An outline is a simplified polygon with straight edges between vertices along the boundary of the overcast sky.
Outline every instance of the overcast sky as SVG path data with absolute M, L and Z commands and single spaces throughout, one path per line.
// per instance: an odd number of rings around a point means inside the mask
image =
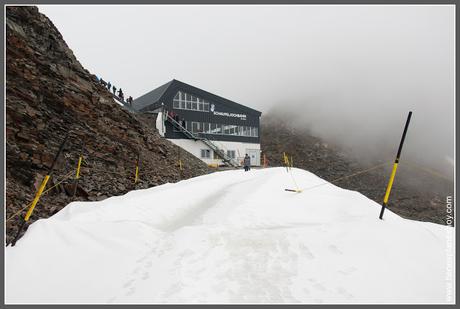
M 39 6 L 40 11 L 49 17 L 60 31 L 82 65 L 91 72 L 122 88 L 125 94 L 135 98 L 174 78 L 267 113 L 273 106 L 288 112 L 298 125 L 309 127 L 316 135 L 350 148 L 361 154 L 395 153 L 408 111 L 412 110 L 414 114 L 402 157 L 427 165 L 452 176 L 454 112 L 454 6 L 359 6 L 355 5 L 243 6 L 204 6 L 156 5 L 152 6 Z

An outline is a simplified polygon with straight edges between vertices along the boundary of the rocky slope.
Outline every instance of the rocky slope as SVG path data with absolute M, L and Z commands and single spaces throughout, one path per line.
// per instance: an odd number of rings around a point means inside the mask
M 144 188 L 208 173 L 209 169 L 204 163 L 160 137 L 151 127 L 152 120 L 145 116 L 134 115 L 113 101 L 111 94 L 97 82 L 96 77 L 83 68 L 67 45 L 59 32 L 47 17 L 39 13 L 37 7 L 6 7 L 6 159 L 6 237 L 8 242 L 16 232 L 20 217 L 26 212 L 21 210 L 31 202 L 40 183 L 46 174 L 61 143 L 69 133 L 68 140 L 52 174 L 48 188 L 59 182 L 68 172 L 72 178 L 81 150 L 84 158 L 77 194 L 73 197 L 73 179 L 69 178 L 43 196 L 29 222 L 52 215 L 72 200 L 98 200 L 110 196 L 123 194 L 134 188 L 135 163 L 140 154 L 140 181 L 135 188 Z M 184 164 L 184 169 L 181 173 L 177 166 L 179 154 Z
M 283 151 L 292 155 L 295 166 L 305 169 L 331 182 L 341 178 L 333 183 L 343 188 L 357 191 L 380 204 L 383 200 L 394 157 L 389 157 L 386 161 L 364 163 L 358 160 L 342 149 L 326 143 L 320 139 L 315 137 L 308 131 L 292 127 L 284 119 L 275 113 L 262 116 L 261 145 L 272 167 L 282 165 L 282 155 Z M 453 183 L 410 165 L 405 159 L 403 154 L 400 162 L 388 205 L 391 210 L 403 217 L 416 220 L 433 222 L 446 225 L 447 214 L 446 209 L 446 196 L 453 196 Z M 384 165 L 365 173 L 362 173 L 352 177 L 345 177 L 373 167 L 380 164 Z

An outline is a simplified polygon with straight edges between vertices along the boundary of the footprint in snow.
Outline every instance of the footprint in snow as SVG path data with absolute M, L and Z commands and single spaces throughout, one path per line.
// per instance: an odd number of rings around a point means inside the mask
M 346 289 L 342 287 L 337 287 L 336 289 L 338 293 L 348 298 L 353 298 L 353 295 L 352 294 L 348 293 Z
M 131 296 L 129 295 L 135 294 L 133 293 L 137 290 L 136 289 L 132 287 L 128 290 L 128 292 L 124 294 L 127 296 Z
M 330 251 L 334 253 L 340 255 L 344 253 L 338 249 L 335 245 L 330 245 L 329 248 Z
M 313 278 L 309 278 L 308 281 L 310 281 L 313 285 L 313 287 L 317 289 L 322 291 L 326 291 L 326 288 L 315 279 Z
M 320 283 L 316 283 L 312 286 L 315 288 L 321 291 L 326 291 L 326 288 L 322 285 Z
M 140 270 L 140 267 L 139 267 L 135 268 L 135 270 L 133 272 L 133 274 L 137 274 Z
M 355 267 L 351 267 L 343 270 L 340 270 L 337 272 L 343 275 L 349 275 L 356 271 L 357 269 Z
M 301 243 L 300 248 L 304 254 L 308 259 L 314 259 L 315 257 L 311 251 L 310 251 L 308 247 L 303 244 L 302 245 Z
M 106 303 L 112 303 L 116 300 L 116 296 L 112 297 L 106 301 L 108 302 Z
M 130 286 L 130 285 L 136 280 L 132 279 L 130 280 L 123 285 L 124 288 L 126 288 Z
M 152 261 L 148 261 L 145 265 L 148 269 L 149 268 L 153 265 Z

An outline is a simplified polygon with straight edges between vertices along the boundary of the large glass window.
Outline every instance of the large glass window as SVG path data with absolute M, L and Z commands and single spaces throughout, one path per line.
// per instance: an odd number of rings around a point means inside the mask
M 179 91 L 178 91 L 175 96 L 173 100 L 173 108 L 178 109 L 183 109 L 197 111 L 205 112 L 209 112 L 210 108 L 210 102 L 198 97 L 194 95 Z
M 232 125 L 227 125 L 215 123 L 202 122 L 186 121 L 185 124 L 186 129 L 194 133 L 200 133 L 218 135 L 230 135 L 237 136 L 254 137 L 258 137 L 259 132 L 257 127 L 242 126 Z

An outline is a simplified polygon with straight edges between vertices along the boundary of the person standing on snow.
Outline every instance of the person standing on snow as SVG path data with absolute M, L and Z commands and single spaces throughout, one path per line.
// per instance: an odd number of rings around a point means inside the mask
M 113 85 L 112 88 L 113 93 L 115 96 L 117 88 Z
M 249 171 L 250 169 L 250 158 L 247 153 L 244 158 L 244 169 L 245 171 Z
M 107 88 L 110 92 L 111 86 L 110 80 L 107 84 Z

